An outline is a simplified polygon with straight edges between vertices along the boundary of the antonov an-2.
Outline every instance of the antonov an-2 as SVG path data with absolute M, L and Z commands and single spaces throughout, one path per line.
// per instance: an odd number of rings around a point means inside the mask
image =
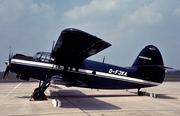
M 162 57 L 160 52 L 156 46 L 150 45 L 146 46 L 139 54 L 135 60 L 131 67 L 125 68 L 109 64 L 102 62 L 98 62 L 85 59 L 111 46 L 111 44 L 97 37 L 80 30 L 72 28 L 68 28 L 62 31 L 55 45 L 53 45 L 51 53 L 45 52 L 37 52 L 33 57 L 22 55 L 24 54 L 9 55 L 9 59 L 6 63 L 7 67 L 3 77 L 5 77 L 9 71 L 16 74 L 18 79 L 19 78 L 23 80 L 28 80 L 32 78 L 40 80 L 39 85 L 34 91 L 32 95 L 34 100 L 43 100 L 47 98 L 44 92 L 49 86 L 51 83 L 55 84 L 64 85 L 68 87 L 74 86 L 78 87 L 102 89 L 138 89 L 138 95 L 143 95 L 143 92 L 139 90 L 142 88 L 155 86 L 160 85 L 163 81 L 165 77 L 165 69 Z

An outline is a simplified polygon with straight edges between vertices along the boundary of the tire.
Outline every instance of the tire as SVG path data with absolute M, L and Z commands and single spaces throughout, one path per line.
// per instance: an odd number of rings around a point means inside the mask
M 143 96 L 145 94 L 141 91 L 139 91 L 138 94 L 138 96 Z
M 33 94 L 33 99 L 36 100 L 45 100 L 45 95 L 42 91 L 38 90 L 36 90 Z
M 34 89 L 34 93 L 39 90 L 41 89 L 38 87 Z

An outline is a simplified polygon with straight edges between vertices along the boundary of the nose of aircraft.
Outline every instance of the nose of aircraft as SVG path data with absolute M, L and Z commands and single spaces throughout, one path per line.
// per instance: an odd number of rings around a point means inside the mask
M 9 61 L 5 61 L 5 63 L 8 67 L 9 65 Z
M 10 70 L 11 65 L 11 61 L 13 57 L 13 52 L 12 54 L 10 50 L 9 55 L 9 59 L 4 63 L 7 65 L 6 69 L 4 73 L 3 80 L 6 76 L 6 74 L 7 76 Z

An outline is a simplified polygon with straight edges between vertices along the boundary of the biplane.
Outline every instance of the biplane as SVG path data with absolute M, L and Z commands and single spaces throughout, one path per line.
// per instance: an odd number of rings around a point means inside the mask
M 98 89 L 137 89 L 139 96 L 143 95 L 143 92 L 139 90 L 142 88 L 155 86 L 160 85 L 163 81 L 165 77 L 165 69 L 160 51 L 153 45 L 149 45 L 144 48 L 139 54 L 132 65 L 132 66 L 127 68 L 113 65 L 102 62 L 93 61 L 86 59 L 111 46 L 111 44 L 97 37 L 83 31 L 77 29 L 71 28 L 67 28 L 62 31 L 55 45 L 53 44 L 51 52 L 38 52 L 33 56 L 27 56 L 20 54 L 13 55 L 9 52 L 9 59 L 6 63 L 7 67 L 4 74 L 4 79 L 9 71 L 16 74 L 16 77 L 23 80 L 28 80 L 32 78 L 39 80 L 39 86 L 34 89 L 32 96 L 34 100 L 43 100 L 47 98 L 44 92 L 49 86 L 51 83 L 55 84 L 64 85 L 68 87 L 73 87 L 71 86 Z

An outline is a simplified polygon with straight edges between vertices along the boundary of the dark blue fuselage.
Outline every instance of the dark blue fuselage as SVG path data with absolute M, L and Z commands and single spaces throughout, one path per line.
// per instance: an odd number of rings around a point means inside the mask
M 107 89 L 125 89 L 140 88 L 154 86 L 160 84 L 149 81 L 138 72 L 136 67 L 126 68 L 124 68 L 108 64 L 98 62 L 89 60 L 84 60 L 78 68 L 79 69 L 71 68 L 69 67 L 66 72 L 63 72 L 64 66 L 58 66 L 52 63 L 43 62 L 39 61 L 35 61 L 34 59 L 29 57 L 29 59 L 24 56 L 20 58 L 17 58 L 16 56 L 12 59 L 11 64 L 11 72 L 13 72 L 19 75 L 21 79 L 27 80 L 30 78 L 32 78 L 40 80 L 45 81 L 46 78 L 50 78 L 54 76 L 55 75 L 59 75 L 63 74 L 63 77 L 59 80 L 58 84 L 60 84 L 68 86 L 76 86 L 88 88 Z M 78 83 L 73 85 L 68 83 L 70 82 Z

